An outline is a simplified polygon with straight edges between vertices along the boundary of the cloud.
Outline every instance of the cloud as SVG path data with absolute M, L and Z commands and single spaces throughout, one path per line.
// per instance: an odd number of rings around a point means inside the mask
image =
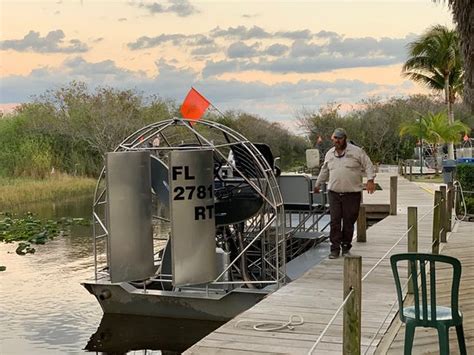
M 265 54 L 271 56 L 281 56 L 286 53 L 289 49 L 289 47 L 285 45 L 276 43 L 278 44 L 273 44 L 266 48 L 263 52 Z
M 320 45 L 315 44 L 300 40 L 295 40 L 297 41 L 294 41 L 291 47 L 290 57 L 310 57 L 318 55 L 322 53 L 324 48 Z
M 364 66 L 368 67 L 400 63 L 406 59 L 406 45 L 416 37 L 413 33 L 401 38 L 391 38 L 387 37 L 379 38 L 372 37 L 352 38 L 330 31 L 321 31 L 314 33 L 307 29 L 288 31 L 269 32 L 260 27 L 237 26 L 224 29 L 216 27 L 206 33 L 200 33 L 188 35 L 176 33 L 172 34 L 163 34 L 153 37 L 143 36 L 134 41 L 127 44 L 128 48 L 132 50 L 138 50 L 160 46 L 165 43 L 188 49 L 192 60 L 201 61 L 200 65 L 206 65 L 204 76 L 216 75 L 224 73 L 225 68 L 244 70 L 247 68 L 251 70 L 274 71 L 276 73 L 289 72 L 302 73 Z M 203 63 L 212 54 L 216 54 L 219 60 L 215 62 Z M 241 59 L 241 62 L 234 62 L 235 59 Z
M 328 55 L 314 57 L 298 58 L 285 57 L 272 60 L 260 59 L 257 61 L 233 59 L 228 60 L 214 61 L 210 60 L 206 62 L 205 66 L 202 72 L 204 77 L 217 76 L 228 72 L 249 71 L 260 71 L 284 74 L 289 73 L 315 73 L 347 68 L 370 67 L 383 66 L 393 64 L 398 62 L 396 58 L 380 57 L 358 57 L 354 58 L 336 57 Z
M 171 41 L 177 44 L 182 40 L 186 38 L 186 36 L 182 34 L 161 34 L 161 35 L 154 37 L 143 36 L 138 38 L 135 42 L 131 42 L 127 44 L 127 47 L 132 50 L 144 49 L 149 48 L 160 46 L 164 43 Z
M 292 39 L 296 40 L 297 39 L 309 39 L 313 37 L 313 35 L 310 30 L 305 29 L 307 30 L 291 31 L 284 31 L 276 32 L 275 35 L 277 37 Z
M 58 29 L 59 30 L 50 31 L 45 37 L 41 37 L 39 32 L 31 31 L 20 40 L 8 40 L 0 41 L 0 49 L 5 50 L 13 50 L 21 52 L 30 51 L 28 52 L 49 53 L 78 53 L 87 52 L 89 49 L 86 44 L 77 39 L 72 39 L 65 43 L 64 41 L 65 35 L 62 30 Z
M 401 61 L 406 57 L 406 45 L 415 38 L 415 35 L 410 34 L 402 38 L 391 38 L 385 37 L 378 39 L 373 37 L 355 38 L 345 38 L 336 34 L 328 35 L 329 40 L 322 44 L 299 40 L 293 42 L 290 55 L 292 57 L 304 57 L 324 55 L 342 56 L 355 59 L 361 57 L 386 57 Z
M 406 56 L 406 45 L 415 38 L 415 34 L 410 34 L 402 38 L 392 38 L 384 37 L 380 39 L 376 39 L 372 37 L 356 38 L 331 38 L 331 39 L 325 48 L 329 53 L 339 53 L 343 55 L 363 56 L 372 55 L 378 55 L 394 57 L 401 59 Z
M 243 40 L 256 39 L 276 38 L 297 39 L 309 39 L 314 36 L 309 29 L 293 31 L 280 31 L 273 33 L 268 32 L 261 27 L 255 26 L 248 28 L 242 25 L 235 27 L 230 27 L 226 29 L 221 29 L 219 26 L 211 30 L 210 35 L 213 37 L 221 37 L 226 38 Z
M 250 46 L 240 41 L 238 42 L 232 43 L 227 50 L 227 54 L 229 58 L 246 58 L 253 57 L 258 55 L 258 44 L 255 44 Z
M 188 46 L 211 46 L 215 45 L 215 40 L 202 34 L 185 35 L 183 34 L 163 34 L 153 37 L 143 36 L 138 38 L 136 41 L 127 43 L 127 47 L 131 50 L 138 50 L 157 47 L 164 44 L 169 42 L 176 46 L 180 46 L 184 44 Z
M 243 40 L 254 39 L 261 39 L 268 38 L 272 36 L 271 34 L 260 27 L 256 26 L 249 28 L 245 26 L 240 26 L 236 27 L 230 27 L 227 29 L 222 29 L 219 27 L 212 29 L 210 33 L 211 37 L 218 37 L 231 38 Z
M 191 50 L 191 54 L 195 56 L 208 56 L 208 55 L 216 53 L 220 51 L 220 49 L 218 46 L 214 45 L 203 45 L 205 46 L 198 47 Z
M 154 14 L 161 13 L 173 13 L 181 17 L 186 17 L 195 14 L 199 12 L 188 0 L 168 0 L 166 5 L 157 2 L 149 3 L 140 2 L 138 5 L 139 7 L 147 9 L 150 13 Z
M 286 82 L 267 84 L 260 82 L 244 82 L 236 80 L 225 80 L 214 77 L 201 78 L 199 71 L 188 68 L 181 68 L 162 59 L 156 62 L 158 75 L 151 77 L 140 71 L 133 71 L 118 67 L 114 61 L 108 60 L 97 62 L 89 62 L 79 56 L 66 59 L 60 67 L 44 67 L 33 70 L 29 75 L 14 75 L 3 77 L 0 83 L 0 103 L 27 102 L 31 96 L 40 94 L 50 89 L 58 88 L 74 80 L 86 82 L 91 89 L 100 86 L 108 86 L 125 89 L 135 89 L 148 95 L 157 94 L 165 98 L 170 98 L 180 102 L 191 86 L 195 86 L 217 107 L 222 110 L 237 109 L 256 114 L 274 120 L 288 120 L 293 118 L 296 111 L 302 108 L 314 109 L 329 102 L 357 102 L 374 92 L 392 95 L 397 92 L 402 93 L 408 90 L 404 85 L 397 86 L 381 85 L 354 80 L 339 80 L 332 82 L 317 80 L 302 80 L 296 83 Z M 230 65 L 227 61 L 221 65 Z
M 330 31 L 321 30 L 321 31 L 315 34 L 315 37 L 322 38 L 334 39 L 341 38 L 342 36 L 336 32 Z
M 391 38 L 385 37 L 378 39 L 372 37 L 356 38 L 346 38 L 332 32 L 320 32 L 314 36 L 325 40 L 314 41 L 303 39 L 295 39 L 290 46 L 283 43 L 274 43 L 262 49 L 260 44 L 248 44 L 242 41 L 235 42 L 229 46 L 224 59 L 206 61 L 202 73 L 204 77 L 217 76 L 228 72 L 247 71 L 259 71 L 275 73 L 314 73 L 351 68 L 384 66 L 403 62 L 406 58 L 406 46 L 416 35 L 410 34 L 402 38 Z M 281 33 L 281 35 L 288 35 L 288 33 Z

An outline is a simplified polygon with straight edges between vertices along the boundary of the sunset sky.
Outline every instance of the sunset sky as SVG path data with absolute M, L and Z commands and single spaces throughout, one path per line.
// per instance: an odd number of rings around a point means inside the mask
M 91 89 L 98 85 L 134 89 L 148 95 L 154 94 L 181 102 L 192 85 L 221 110 L 238 109 L 291 126 L 296 113 L 304 109 L 315 110 L 329 102 L 342 103 L 347 107 L 371 96 L 387 97 L 404 95 L 425 91 L 400 76 L 401 65 L 406 58 L 406 44 L 433 24 L 454 25 L 446 5 L 434 3 L 430 0 L 314 1 L 176 0 L 153 1 L 31 0 L 1 0 L 1 23 L 0 56 L 1 82 L 0 105 L 5 110 L 17 103 L 30 101 L 31 97 L 67 84 L 73 80 L 85 81 Z

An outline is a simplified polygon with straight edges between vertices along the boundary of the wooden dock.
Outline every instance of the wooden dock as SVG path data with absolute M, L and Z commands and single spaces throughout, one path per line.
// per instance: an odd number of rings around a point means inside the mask
M 337 317 L 318 344 L 313 346 L 343 301 L 343 258 L 333 260 L 327 259 L 311 269 L 300 278 L 283 287 L 253 307 L 222 326 L 186 351 L 185 354 L 247 354 L 251 353 L 292 354 L 308 354 L 313 347 L 312 354 L 342 354 L 342 311 Z M 367 230 L 367 243 L 353 243 L 352 254 L 362 256 L 362 327 L 361 350 L 363 354 L 374 354 L 382 339 L 389 329 L 397 313 L 396 294 L 393 278 L 387 257 L 375 268 L 376 263 L 398 242 L 390 253 L 407 252 L 407 238 L 403 236 L 407 229 L 407 206 L 418 206 L 418 251 L 423 252 L 431 252 L 433 194 L 402 178 L 398 178 L 398 202 L 397 215 L 390 215 Z M 371 195 L 364 193 L 364 204 L 385 205 L 390 202 L 390 174 L 382 173 L 376 177 L 383 190 Z M 268 322 L 286 323 L 292 315 L 302 316 L 305 322 L 295 328 L 269 332 L 255 331 L 253 325 Z M 398 344 L 395 337 L 394 348 Z M 454 232 L 450 237 L 455 238 Z

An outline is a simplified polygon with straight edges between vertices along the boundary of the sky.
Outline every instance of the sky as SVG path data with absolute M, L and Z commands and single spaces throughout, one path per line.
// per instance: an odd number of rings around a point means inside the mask
M 19 103 L 31 101 L 34 96 L 66 85 L 74 80 L 85 82 L 92 90 L 98 86 L 107 86 L 119 89 L 133 89 L 146 95 L 155 95 L 181 103 L 191 87 L 195 88 L 219 110 L 241 110 L 293 128 L 298 112 L 317 110 L 331 102 L 339 103 L 347 111 L 361 100 L 373 97 L 385 98 L 428 92 L 399 75 L 407 54 L 406 46 L 430 26 L 440 24 L 453 28 L 452 17 L 447 6 L 427 0 L 337 0 L 331 1 L 223 0 L 219 1 L 165 0 L 161 1 L 129 0 L 120 1 L 110 0 L 1 0 L 0 67 L 0 109 L 6 112 Z

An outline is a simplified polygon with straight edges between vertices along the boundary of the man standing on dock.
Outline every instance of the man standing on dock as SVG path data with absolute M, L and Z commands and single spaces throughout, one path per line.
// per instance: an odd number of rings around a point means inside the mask
M 352 245 L 352 241 L 354 230 L 354 224 L 358 217 L 363 187 L 362 180 L 363 174 L 367 175 L 366 191 L 370 194 L 375 191 L 375 185 L 374 180 L 375 176 L 373 164 L 363 149 L 347 142 L 347 136 L 346 131 L 342 128 L 336 128 L 331 137 L 334 146 L 325 154 L 325 159 L 315 185 L 314 192 L 319 194 L 321 184 L 328 182 L 328 196 L 330 208 L 330 232 L 331 252 L 329 256 L 330 259 L 338 258 L 341 252 L 343 256 L 348 255 Z

